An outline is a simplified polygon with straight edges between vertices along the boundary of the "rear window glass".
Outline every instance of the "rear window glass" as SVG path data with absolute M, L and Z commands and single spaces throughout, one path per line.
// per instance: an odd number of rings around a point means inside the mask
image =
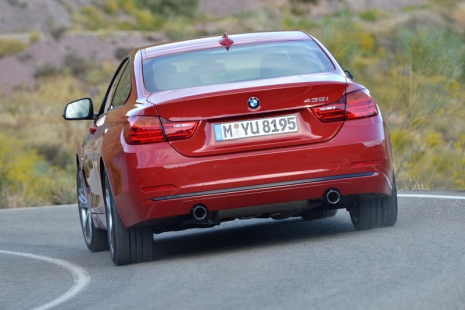
M 228 50 L 224 47 L 177 54 L 149 59 L 143 61 L 143 71 L 145 87 L 148 91 L 153 92 L 185 88 L 263 79 L 295 75 L 300 75 L 332 71 L 334 70 L 334 66 L 326 55 L 314 41 L 293 41 L 287 42 L 255 44 L 239 46 L 233 46 Z

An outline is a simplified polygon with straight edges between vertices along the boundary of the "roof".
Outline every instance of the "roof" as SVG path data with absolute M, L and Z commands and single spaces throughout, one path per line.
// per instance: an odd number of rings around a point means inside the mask
M 177 42 L 145 47 L 141 49 L 142 53 L 142 59 L 146 59 L 165 55 L 189 51 L 221 47 L 219 42 L 222 38 L 222 36 L 216 36 L 204 38 L 196 39 Z M 283 41 L 312 40 L 310 36 L 301 31 L 282 31 L 278 32 L 265 32 L 229 35 L 229 38 L 235 42 L 232 46 L 256 43 Z

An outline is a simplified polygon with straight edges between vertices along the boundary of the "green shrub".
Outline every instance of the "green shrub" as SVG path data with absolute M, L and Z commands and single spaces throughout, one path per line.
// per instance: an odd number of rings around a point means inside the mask
M 361 34 L 360 28 L 352 14 L 348 11 L 344 10 L 338 13 L 339 17 L 325 18 L 322 24 L 321 29 L 322 35 L 320 39 L 338 60 L 343 67 L 349 67 L 352 61 L 359 52 L 360 40 L 361 39 L 360 32 Z
M 371 10 L 368 10 L 364 11 L 359 14 L 360 18 L 365 21 L 374 22 L 381 18 L 387 16 L 385 15 L 387 14 L 382 11 L 375 9 Z
M 136 21 L 138 26 L 136 27 L 140 30 L 147 30 L 151 31 L 158 30 L 161 26 L 163 24 L 163 20 L 160 18 L 154 15 L 147 9 L 142 9 L 144 10 L 136 10 L 133 15 Z
M 290 3 L 290 10 L 292 14 L 299 16 L 303 16 L 307 14 L 309 10 L 307 6 L 303 1 L 299 0 L 291 0 Z
M 100 30 L 105 27 L 104 17 L 103 16 L 101 12 L 97 7 L 90 5 L 88 6 L 84 6 L 81 8 L 81 12 L 80 12 L 83 17 L 82 22 L 87 29 L 90 30 L 97 31 L 95 30 Z
M 112 14 L 116 12 L 120 9 L 119 4 L 117 0 L 105 0 L 103 7 L 104 11 L 109 14 Z
M 138 6 L 142 8 L 147 8 L 151 10 L 155 14 L 159 14 L 164 16 L 173 17 L 181 17 L 179 16 L 188 17 L 192 17 L 194 16 L 200 0 L 137 0 Z
M 52 204 L 56 205 L 67 204 L 73 204 L 77 202 L 76 193 L 75 165 L 70 169 L 66 170 L 53 169 L 51 175 L 52 180 L 50 184 L 51 190 L 51 194 L 50 199 Z
M 35 71 L 34 76 L 36 79 L 41 78 L 53 76 L 56 76 L 60 71 L 60 70 L 56 68 L 56 67 L 49 63 L 45 63 L 40 65 L 36 68 L 36 73 Z
M 24 42 L 20 40 L 12 39 L 2 39 L 4 40 L 0 40 L 0 58 L 19 53 L 27 49 L 27 44 Z
M 34 43 L 40 40 L 42 35 L 40 31 L 36 29 L 29 32 L 29 41 L 32 43 Z
M 22 142 L 11 136 L 0 134 L 0 208 L 18 207 L 22 207 L 35 204 L 40 205 L 46 203 L 49 193 L 49 189 L 48 185 L 50 181 L 47 174 L 47 166 L 43 160 L 34 149 L 29 148 Z
M 117 60 L 120 61 L 125 57 L 126 57 L 131 50 L 133 49 L 125 47 L 124 47 L 120 47 L 115 50 L 114 55 Z
M 191 38 L 195 35 L 195 30 L 187 24 L 186 19 L 184 18 L 174 18 L 165 22 L 163 29 L 167 36 L 173 40 L 185 40 Z
M 457 77 L 462 73 L 463 65 L 462 61 L 463 53 L 463 44 L 459 38 L 443 29 L 431 28 L 417 29 L 408 28 L 400 30 L 397 39 L 399 59 L 412 73 L 423 75 L 439 75 L 447 77 Z
M 454 161 L 454 150 L 450 147 L 452 142 L 445 139 L 444 135 L 452 136 L 456 134 L 453 127 L 443 127 L 443 134 L 438 131 L 442 119 L 449 119 L 449 124 L 454 124 L 453 118 L 458 118 L 454 121 L 460 122 L 460 116 L 456 115 L 458 102 L 457 97 L 460 93 L 461 85 L 457 80 L 462 72 L 461 56 L 465 48 L 458 38 L 444 30 L 438 29 L 416 29 L 409 28 L 400 30 L 397 39 L 397 63 L 400 67 L 396 85 L 398 93 L 392 106 L 399 116 L 397 122 L 398 129 L 394 131 L 392 136 L 397 172 L 401 175 L 400 179 L 409 180 L 409 189 L 428 189 L 440 186 L 453 187 L 455 178 L 455 186 L 460 185 L 460 169 L 461 161 Z M 455 164 L 459 169 L 454 168 Z
M 74 53 L 70 53 L 66 55 L 65 55 L 63 63 L 66 68 L 70 70 L 71 74 L 76 77 L 81 78 L 85 73 L 92 65 L 89 60 L 82 58 L 78 56 Z

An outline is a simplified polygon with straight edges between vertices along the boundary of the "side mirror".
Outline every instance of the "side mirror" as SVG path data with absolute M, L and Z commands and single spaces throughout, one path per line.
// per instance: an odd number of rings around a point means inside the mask
M 347 77 L 354 81 L 355 79 L 353 75 L 352 75 L 350 71 L 346 70 L 343 71 L 345 72 Z
M 63 112 L 63 118 L 66 120 L 86 120 L 93 119 L 93 104 L 91 98 L 84 98 L 68 103 Z

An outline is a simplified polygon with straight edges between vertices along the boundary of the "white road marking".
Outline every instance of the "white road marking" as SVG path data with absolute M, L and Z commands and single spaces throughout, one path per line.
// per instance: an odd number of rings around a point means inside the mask
M 64 260 L 49 257 L 40 255 L 36 255 L 28 253 L 0 250 L 0 254 L 6 254 L 20 256 L 45 261 L 59 266 L 67 270 L 72 274 L 74 279 L 74 283 L 72 287 L 65 293 L 56 299 L 44 305 L 34 309 L 35 310 L 43 310 L 50 309 L 74 297 L 78 294 L 89 284 L 91 280 L 90 276 L 86 270 L 79 266 Z
M 400 194 L 396 195 L 399 197 L 416 198 L 427 198 L 446 199 L 465 200 L 465 197 L 463 196 L 454 196 L 436 195 L 431 195 L 413 194 Z

